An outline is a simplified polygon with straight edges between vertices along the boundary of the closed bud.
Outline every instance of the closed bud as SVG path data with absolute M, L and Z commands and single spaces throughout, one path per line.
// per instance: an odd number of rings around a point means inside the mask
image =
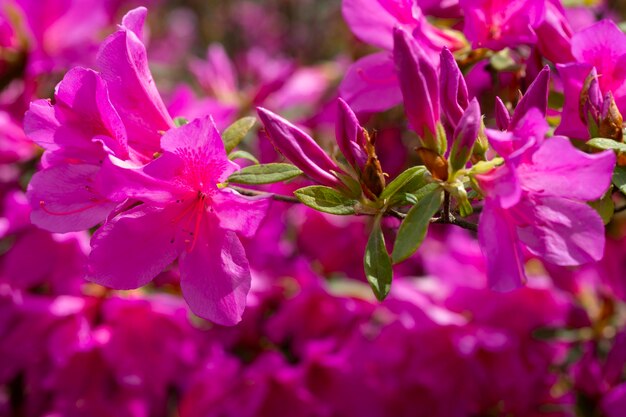
M 603 106 L 601 93 L 598 80 L 598 76 L 595 68 L 594 67 L 585 80 L 581 90 L 579 102 L 579 113 L 580 117 L 585 123 L 592 138 L 593 137 L 598 137 L 601 114 L 601 110 Z
M 479 104 L 475 97 L 470 103 L 460 120 L 454 134 L 454 139 L 449 159 L 451 169 L 453 173 L 464 168 L 472 155 L 472 151 L 480 130 L 482 117 L 481 117 Z
M 436 69 L 430 59 L 410 33 L 404 29 L 398 27 L 394 28 L 394 48 L 393 55 L 404 104 L 405 112 L 413 130 L 427 143 L 438 135 L 436 124 L 440 120 L 439 110 L 439 83 Z M 434 150 L 434 146 L 427 146 Z

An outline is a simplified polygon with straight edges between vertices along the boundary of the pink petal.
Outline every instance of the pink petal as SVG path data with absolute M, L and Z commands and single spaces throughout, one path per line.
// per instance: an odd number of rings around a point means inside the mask
M 518 203 L 521 197 L 522 192 L 518 176 L 516 170 L 512 164 L 507 163 L 486 174 L 477 176 L 481 187 L 487 194 L 489 199 L 493 199 L 501 207 L 506 209 L 511 207 Z
M 117 204 L 107 199 L 98 192 L 96 175 L 100 167 L 93 165 L 80 164 L 72 165 L 67 164 L 49 168 L 35 174 L 29 183 L 27 196 L 32 208 L 31 221 L 36 225 L 49 231 L 62 233 L 85 230 L 102 222 Z
M 605 240 L 603 221 L 594 209 L 584 203 L 556 197 L 546 196 L 534 196 L 531 201 L 527 201 L 521 208 L 527 215 L 532 213 L 535 222 L 520 228 L 518 233 L 521 240 L 532 253 L 554 264 L 565 266 L 581 265 L 588 262 L 599 261 L 603 256 Z
M 92 249 L 89 259 L 89 270 L 88 279 L 101 285 L 116 289 L 132 289 L 140 287 L 149 282 L 175 260 L 180 252 L 182 242 L 177 236 L 177 224 L 175 220 L 180 211 L 175 208 L 155 209 L 140 205 L 114 218 L 106 223 L 93 235 L 91 243 Z
M 194 120 L 182 127 L 169 130 L 161 139 L 161 148 L 165 151 L 176 155 L 183 160 L 189 174 L 205 184 L 222 182 L 232 173 L 238 169 L 238 165 L 228 159 L 223 142 L 211 116 L 205 116 Z
M 598 67 L 598 73 L 605 73 L 609 69 L 611 70 L 620 57 L 626 53 L 626 36 L 612 20 L 605 19 L 573 35 L 572 42 L 572 53 L 576 60 Z
M 546 140 L 543 144 L 532 156 L 532 164 L 521 164 L 517 169 L 523 189 L 536 193 L 557 197 L 562 197 L 586 201 L 596 200 L 602 197 L 611 183 L 611 179 L 616 160 L 615 154 L 611 151 L 606 151 L 594 154 L 587 154 L 575 148 L 567 138 L 561 137 L 555 137 Z
M 348 103 L 355 112 L 376 112 L 385 110 L 402 103 L 402 95 L 399 85 L 393 60 L 391 54 L 387 52 L 380 52 L 360 58 L 350 66 L 339 88 L 341 97 Z
M 271 200 L 267 198 L 251 198 L 242 196 L 228 189 L 225 189 L 220 192 L 212 196 L 212 206 L 219 220 L 219 226 L 224 229 L 235 232 L 247 238 L 253 237 L 267 213 Z
M 200 234 L 193 250 L 182 254 L 179 262 L 181 277 L 181 288 L 185 299 L 194 313 L 201 317 L 222 325 L 233 325 L 239 322 L 245 308 L 246 298 L 250 288 L 251 282 L 250 270 L 243 246 L 235 234 L 220 228 L 210 217 L 203 222 L 204 232 Z
M 523 257 L 515 226 L 505 210 L 500 209 L 487 200 L 480 217 L 478 236 L 481 249 L 487 260 L 487 274 L 490 288 L 497 291 L 509 291 L 521 286 L 526 280 L 523 263 Z
M 395 16 L 390 13 L 388 8 L 383 7 L 383 3 L 392 3 L 388 0 L 344 0 L 342 3 L 342 11 L 344 18 L 352 31 L 358 38 L 367 43 L 390 51 L 393 47 L 392 33 L 395 26 L 403 22 L 398 21 L 404 16 Z
M 582 88 L 585 80 L 593 69 L 592 65 L 576 63 L 572 64 L 556 65 L 563 84 L 564 101 L 561 121 L 554 134 L 562 135 L 578 139 L 590 139 L 588 129 L 581 117 L 580 110 L 580 103 Z
M 131 11 L 125 20 L 131 24 L 131 29 L 122 26 L 117 32 L 109 36 L 103 43 L 98 54 L 97 61 L 102 76 L 107 83 L 111 99 L 119 113 L 127 129 L 129 138 L 129 145 L 147 160 L 151 159 L 153 154 L 159 151 L 160 132 L 166 131 L 173 127 L 173 123 L 157 90 L 148 66 L 147 56 L 145 46 L 135 33 L 138 29 L 135 24 L 140 20 L 136 13 L 145 13 L 145 9 L 141 8 Z
M 166 154 L 143 167 L 112 157 L 107 158 L 103 164 L 99 174 L 101 192 L 110 199 L 116 201 L 122 201 L 129 198 L 139 200 L 161 206 L 177 199 L 179 195 L 189 190 L 181 189 L 178 182 L 171 181 L 179 173 L 182 164 L 179 158 L 172 157 L 172 155 Z

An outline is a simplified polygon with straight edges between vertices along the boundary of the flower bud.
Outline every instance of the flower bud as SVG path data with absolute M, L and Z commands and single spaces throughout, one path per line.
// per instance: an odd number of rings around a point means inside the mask
M 340 98 L 338 100 L 338 108 L 335 133 L 338 146 L 347 161 L 353 168 L 359 172 L 363 170 L 368 158 L 365 150 L 366 142 L 364 129 L 360 125 L 356 116 L 345 101 Z
M 546 115 L 548 106 L 548 99 L 550 75 L 550 70 L 548 66 L 545 66 L 528 88 L 526 92 L 518 103 L 511 118 L 511 125 L 514 126 L 526 115 L 531 108 L 535 108 L 539 110 L 544 117 Z
M 472 150 L 477 139 L 480 130 L 482 118 L 480 112 L 480 107 L 476 98 L 473 98 L 465 112 L 464 112 L 454 133 L 454 138 L 449 159 L 451 169 L 453 173 L 464 168 L 472 154 Z
M 305 174 L 319 183 L 331 187 L 341 187 L 342 183 L 331 171 L 342 173 L 344 172 L 339 167 L 310 136 L 285 119 L 263 108 L 259 107 L 257 110 L 259 117 L 265 128 L 268 137 L 276 149 L 301 170 Z
M 499 130 L 503 131 L 507 131 L 509 127 L 511 121 L 511 117 L 509 112 L 506 106 L 500 98 L 500 97 L 496 96 L 495 110 L 495 114 L 496 124 Z
M 406 30 L 396 27 L 394 31 L 394 59 L 403 97 L 405 111 L 413 130 L 420 136 L 424 147 L 437 152 L 440 147 L 436 142 L 438 137 L 436 124 L 440 120 L 439 107 L 439 84 L 436 69 L 426 54 L 411 35 Z
M 448 49 L 444 47 L 440 56 L 440 89 L 442 110 L 447 120 L 453 128 L 456 128 L 465 110 L 469 106 L 467 85 L 463 76 L 453 55 Z

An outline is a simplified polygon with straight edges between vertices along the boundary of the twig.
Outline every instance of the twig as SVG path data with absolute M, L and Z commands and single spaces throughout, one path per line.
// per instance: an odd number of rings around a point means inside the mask
M 451 203 L 450 198 L 450 194 L 448 191 L 444 191 L 444 201 L 443 206 L 442 217 L 441 219 L 443 224 L 450 223 L 452 219 L 450 207 Z
M 288 196 L 266 192 L 247 189 L 235 186 L 229 186 L 233 189 L 239 193 L 246 196 L 264 196 L 272 198 L 274 200 L 283 202 L 294 203 L 301 203 L 296 197 Z
M 430 222 L 436 224 L 451 224 L 474 232 L 478 232 L 478 225 L 461 219 L 458 219 L 451 215 L 447 222 L 441 217 L 436 218 L 432 218 Z
M 298 199 L 294 197 L 247 189 L 235 186 L 229 186 L 233 189 L 243 195 L 250 196 L 266 196 L 278 201 L 293 203 L 301 203 Z M 431 223 L 440 224 L 452 224 L 465 229 L 476 232 L 477 230 L 477 225 L 460 219 L 456 218 L 448 211 L 448 218 L 447 220 L 442 217 L 431 219 Z M 396 218 L 403 221 L 406 217 L 406 214 L 392 209 L 386 211 L 385 215 L 387 216 Z M 448 199 L 448 209 L 449 211 L 449 201 Z M 445 199 L 444 201 L 444 207 L 445 205 Z

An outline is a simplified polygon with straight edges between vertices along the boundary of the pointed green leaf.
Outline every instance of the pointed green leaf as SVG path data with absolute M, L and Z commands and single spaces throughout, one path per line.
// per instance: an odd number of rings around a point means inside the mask
M 222 135 L 222 139 L 227 153 L 230 153 L 246 136 L 256 123 L 256 119 L 253 117 L 245 117 L 236 121 L 225 130 Z
M 354 207 L 357 201 L 347 197 L 340 192 L 332 188 L 323 186 L 310 186 L 299 189 L 293 194 L 304 204 L 316 210 L 332 214 L 341 215 L 349 215 L 355 213 Z
M 615 186 L 624 194 L 626 195 L 626 167 L 616 166 L 612 177 L 612 181 Z
M 586 142 L 587 145 L 597 149 L 606 150 L 612 150 L 623 153 L 626 153 L 626 144 L 622 143 L 623 142 L 618 142 L 612 139 L 604 138 L 594 138 Z
M 423 197 L 407 214 L 401 225 L 396 238 L 392 254 L 393 263 L 396 264 L 410 257 L 419 247 L 425 238 L 431 218 L 439 209 L 442 203 L 444 194 L 442 188 L 438 188 Z
M 249 166 L 233 173 L 227 180 L 229 183 L 254 185 L 274 183 L 291 179 L 303 173 L 299 169 L 292 165 L 283 163 L 270 163 L 272 164 L 255 165 Z
M 380 215 L 375 218 L 374 225 L 368 240 L 364 256 L 364 270 L 368 281 L 372 289 L 378 300 L 383 301 L 388 294 L 390 290 L 392 278 L 392 269 L 391 260 L 385 246 L 384 238 L 380 223 L 381 217 Z
M 415 166 L 406 170 L 400 174 L 386 186 L 380 196 L 381 199 L 388 199 L 392 197 L 397 193 L 413 191 L 420 187 L 418 186 L 425 181 L 425 175 L 427 171 L 424 166 Z
M 242 150 L 238 150 L 229 154 L 228 157 L 229 160 L 241 159 L 245 159 L 253 162 L 254 164 L 259 165 L 260 163 L 256 157 L 248 152 Z

